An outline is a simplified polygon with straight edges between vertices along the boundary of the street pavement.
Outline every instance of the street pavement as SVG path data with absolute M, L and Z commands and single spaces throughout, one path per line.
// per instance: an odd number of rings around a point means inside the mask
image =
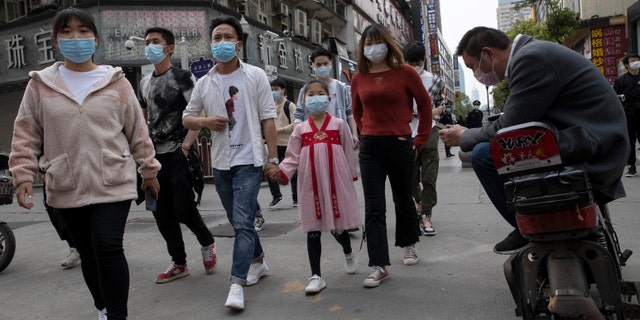
M 124 245 L 130 271 L 129 319 L 259 319 L 362 319 L 515 319 L 514 304 L 504 279 L 502 265 L 507 257 L 492 253 L 492 246 L 512 230 L 494 209 L 471 169 L 462 167 L 458 157 L 446 158 L 441 143 L 438 185 L 438 204 L 432 213 L 437 236 L 422 237 L 417 245 L 421 262 L 414 266 L 403 266 L 402 261 L 403 249 L 390 247 L 390 278 L 376 288 L 366 289 L 361 284 L 369 273 L 366 243 L 361 248 L 362 232 L 352 233 L 352 245 L 359 258 L 357 274 L 350 275 L 345 272 L 341 248 L 329 233 L 323 236 L 322 274 L 328 286 L 318 295 L 305 296 L 304 289 L 310 276 L 306 247 L 306 237 L 299 226 L 297 209 L 291 207 L 290 186 L 280 187 L 285 197 L 277 209 L 269 210 L 266 205 L 272 200 L 267 184 L 263 183 L 259 196 L 266 222 L 260 234 L 270 272 L 257 285 L 245 288 L 245 311 L 235 312 L 224 307 L 229 287 L 233 234 L 213 185 L 206 185 L 200 210 L 217 243 L 218 264 L 215 274 L 205 275 L 201 262 L 200 246 L 187 228 L 183 227 L 191 276 L 164 284 L 153 283 L 157 274 L 164 271 L 170 261 L 164 241 L 157 230 L 151 213 L 133 204 L 126 229 Z M 81 319 L 96 319 L 98 315 L 78 267 L 64 271 L 59 265 L 68 252 L 65 242 L 60 241 L 44 210 L 41 190 L 37 190 L 33 200 L 35 207 L 29 213 L 15 204 L 0 207 L 0 220 L 7 221 L 14 231 L 17 242 L 16 255 L 7 269 L 0 273 L 0 320 Z M 640 280 L 640 221 L 638 217 L 640 205 L 640 177 L 623 179 L 628 196 L 609 204 L 622 249 L 628 248 L 636 251 L 622 272 L 625 280 Z M 390 245 L 394 244 L 395 220 L 390 188 L 387 186 L 387 221 Z M 356 184 L 362 217 L 364 212 L 361 181 Z

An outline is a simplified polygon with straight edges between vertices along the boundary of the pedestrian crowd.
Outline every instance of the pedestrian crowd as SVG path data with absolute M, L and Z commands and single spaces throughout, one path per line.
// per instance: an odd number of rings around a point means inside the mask
M 306 234 L 310 276 L 305 292 L 314 295 L 327 287 L 321 271 L 321 234 L 329 231 L 343 249 L 345 272 L 355 274 L 358 265 L 348 232 L 364 228 L 371 272 L 363 281 L 363 287 L 375 288 L 390 277 L 385 185 L 388 177 L 395 207 L 394 246 L 403 248 L 403 265 L 415 265 L 420 261 L 416 245 L 421 236 L 437 235 L 431 216 L 437 203 L 438 143 L 442 139 L 448 158 L 453 145 L 472 153 L 473 168 L 496 208 L 515 230 L 493 248 L 498 253 L 512 253 L 528 243 L 520 234 L 489 153 L 488 142 L 500 128 L 529 121 L 548 121 L 559 129 L 564 160 L 585 163 L 600 201 L 607 202 L 625 195 L 619 178 L 628 159 L 629 175 L 635 175 L 635 152 L 632 165 L 626 126 L 637 119 L 640 94 L 635 93 L 640 57 L 630 55 L 625 64 L 630 72 L 613 87 L 625 102 L 624 110 L 613 89 L 592 64 L 560 46 L 521 35 L 512 41 L 503 32 L 487 28 L 472 28 L 461 40 L 457 52 L 481 83 L 490 86 L 507 79 L 512 93 L 499 120 L 484 126 L 470 115 L 467 128 L 454 124 L 451 105 L 445 99 L 444 78 L 424 70 L 426 55 L 424 43 L 413 43 L 402 49 L 383 25 L 372 24 L 365 28 L 357 48 L 357 71 L 348 85 L 332 77 L 333 53 L 320 47 L 309 58 L 315 77 L 302 88 L 295 104 L 284 80 L 269 81 L 263 69 L 242 62 L 237 55 L 244 45 L 242 25 L 235 17 L 222 16 L 211 21 L 209 32 L 214 67 L 198 81 L 190 72 L 171 65 L 176 42 L 172 31 L 155 26 L 145 31 L 145 56 L 154 70 L 142 78 L 137 95 L 120 68 L 95 64 L 92 57 L 101 39 L 92 15 L 81 9 L 71 8 L 60 11 L 53 21 L 53 41 L 65 60 L 31 74 L 15 121 L 10 162 L 19 205 L 30 210 L 34 177 L 40 170 L 45 178 L 46 208 L 60 237 L 69 243 L 70 255 L 61 263 L 65 269 L 79 264 L 100 319 L 126 319 L 128 315 L 129 271 L 123 248 L 123 234 L 132 199 L 156 201 L 156 207 L 150 208 L 167 248 L 170 264 L 154 278 L 159 285 L 190 275 L 181 224 L 188 227 L 200 244 L 204 272 L 213 273 L 217 264 L 216 244 L 197 207 L 191 176 L 199 160 L 196 139 L 204 127 L 211 132 L 211 161 L 214 184 L 234 233 L 230 286 L 225 306 L 237 310 L 245 309 L 244 287 L 253 285 L 270 272 L 258 233 L 266 222 L 257 198 L 263 177 L 267 177 L 272 198 L 267 208 L 276 208 L 284 199 L 279 185 L 291 184 L 292 206 L 298 208 L 302 231 Z M 364 216 L 362 220 L 354 182 L 361 179 L 364 195 Z

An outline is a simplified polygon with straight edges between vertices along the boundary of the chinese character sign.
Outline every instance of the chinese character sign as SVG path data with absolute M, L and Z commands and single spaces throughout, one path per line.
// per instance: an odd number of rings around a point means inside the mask
M 15 68 L 19 69 L 26 65 L 25 61 L 24 52 L 24 47 L 22 43 L 24 39 L 21 35 L 13 35 L 7 40 L 5 40 L 8 57 L 8 63 L 7 68 Z
M 610 83 L 614 82 L 618 75 L 617 62 L 624 57 L 626 50 L 626 39 L 625 24 L 611 26 L 591 29 L 591 47 L 592 55 L 591 59 L 593 64 L 598 68 L 609 81 Z
M 51 42 L 52 40 L 52 30 L 45 30 L 41 28 L 39 32 L 34 35 L 34 43 L 38 46 L 38 50 L 40 54 L 40 56 L 38 60 L 38 64 L 43 64 L 55 62 L 53 47 Z

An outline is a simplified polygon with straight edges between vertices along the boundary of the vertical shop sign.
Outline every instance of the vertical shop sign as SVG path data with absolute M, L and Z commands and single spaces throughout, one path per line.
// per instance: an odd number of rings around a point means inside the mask
M 626 50 L 626 43 L 625 24 L 617 25 L 591 29 L 591 47 L 592 55 L 591 59 L 593 64 L 598 68 L 612 85 L 618 75 L 617 67 L 618 61 L 624 57 Z

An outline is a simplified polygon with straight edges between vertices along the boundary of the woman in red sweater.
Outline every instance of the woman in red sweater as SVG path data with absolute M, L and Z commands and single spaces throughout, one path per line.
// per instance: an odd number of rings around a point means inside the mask
M 377 287 L 381 281 L 389 277 L 386 267 L 390 264 L 386 225 L 385 183 L 388 175 L 391 186 L 396 214 L 396 225 L 395 246 L 405 248 L 403 260 L 404 265 L 415 265 L 419 260 L 414 244 L 419 241 L 420 233 L 416 210 L 411 195 L 411 180 L 416 150 L 425 145 L 431 132 L 431 102 L 418 74 L 411 66 L 404 64 L 401 50 L 388 30 L 380 24 L 372 24 L 364 30 L 358 48 L 358 72 L 353 76 L 351 89 L 354 118 L 361 135 L 360 142 L 359 161 L 365 201 L 365 226 L 369 262 L 372 272 L 363 282 L 364 287 Z M 412 141 L 410 123 L 413 117 L 413 99 L 417 102 L 419 119 L 418 134 Z

